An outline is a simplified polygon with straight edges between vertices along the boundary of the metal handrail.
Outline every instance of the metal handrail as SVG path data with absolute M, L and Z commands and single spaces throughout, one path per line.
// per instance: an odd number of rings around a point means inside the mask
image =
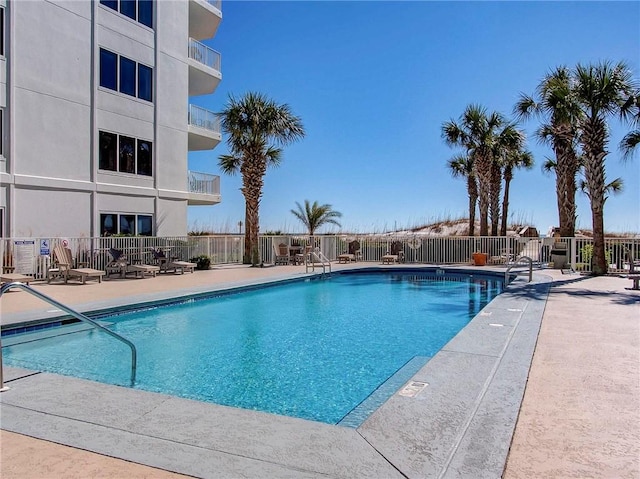
M 508 274 L 511 269 L 519 263 L 523 261 L 523 260 L 528 261 L 529 267 L 529 281 L 527 282 L 531 282 L 532 280 L 533 261 L 530 257 L 526 256 L 523 256 L 516 260 L 515 262 L 508 266 L 505 272 L 505 285 L 508 284 Z
M 331 273 L 331 263 L 329 259 L 316 247 L 316 250 L 308 253 L 305 257 L 305 269 L 308 274 L 309 270 L 309 266 L 311 266 L 311 270 L 315 272 L 315 265 L 318 264 L 322 266 L 323 272 L 323 276 L 326 272 L 325 266 L 329 266 L 329 273 Z M 319 261 L 314 261 L 312 258 L 313 255 Z
M 134 344 L 130 341 L 116 333 L 101 325 L 84 315 L 70 308 L 48 296 L 34 289 L 28 285 L 21 282 L 13 282 L 4 284 L 0 288 L 0 298 L 7 291 L 13 288 L 18 288 L 28 292 L 42 300 L 60 309 L 81 321 L 85 322 L 107 333 L 127 345 L 131 348 L 132 361 L 131 372 L 131 386 L 135 384 L 137 363 L 137 352 Z M 0 342 L 0 391 L 3 387 L 2 378 L 2 371 L 3 369 L 1 351 L 1 340 Z

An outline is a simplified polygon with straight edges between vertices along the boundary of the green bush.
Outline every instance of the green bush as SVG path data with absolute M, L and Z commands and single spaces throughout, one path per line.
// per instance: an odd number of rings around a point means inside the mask
M 199 270 L 206 270 L 210 269 L 211 261 L 210 257 L 206 255 L 201 255 L 190 259 L 190 262 L 195 263 L 196 263 L 196 269 Z

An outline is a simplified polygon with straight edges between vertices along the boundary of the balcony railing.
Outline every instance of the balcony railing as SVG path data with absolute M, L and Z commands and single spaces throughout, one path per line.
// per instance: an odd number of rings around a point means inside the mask
M 195 127 L 202 128 L 217 134 L 221 134 L 220 121 L 215 113 L 204 108 L 191 104 L 190 103 L 188 111 L 188 124 Z
M 220 178 L 218 175 L 214 175 L 198 172 L 188 171 L 188 191 L 191 193 L 211 195 L 220 195 Z
M 221 5 L 222 1 L 220 0 L 206 0 L 207 2 L 208 3 L 216 8 L 221 11 Z
M 189 42 L 189 50 L 188 54 L 190 58 L 219 72 L 221 71 L 221 57 L 220 53 L 212 49 L 206 45 L 190 37 Z

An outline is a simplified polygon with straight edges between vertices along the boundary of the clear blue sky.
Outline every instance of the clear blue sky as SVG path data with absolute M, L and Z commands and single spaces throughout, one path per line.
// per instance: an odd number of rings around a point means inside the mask
M 191 102 L 219 112 L 232 94 L 238 97 L 249 91 L 262 92 L 279 103 L 287 103 L 303 121 L 307 136 L 301 141 L 285 148 L 282 166 L 267 171 L 260 211 L 261 231 L 301 232 L 305 229 L 289 211 L 306 199 L 330 204 L 342 214 L 342 230 L 360 232 L 381 231 L 414 226 L 440 219 L 467 217 L 467 198 L 464 180 L 451 178 L 445 162 L 459 152 L 445 145 L 441 137 L 442 122 L 458 118 L 468 104 L 476 103 L 509 116 L 521 92 L 532 94 L 541 78 L 553 67 L 606 60 L 627 62 L 637 80 L 640 76 L 640 2 L 426 2 L 336 1 L 257 2 L 225 0 L 222 5 L 223 18 L 216 37 L 204 42 L 222 54 L 222 82 L 213 95 L 190 98 Z M 554 176 L 543 173 L 540 165 L 553 153 L 532 136 L 539 123 L 533 120 L 523 124 L 536 163 L 532 171 L 517 170 L 511 189 L 510 215 L 513 220 L 535 225 L 542 234 L 557 223 Z M 640 232 L 640 154 L 622 164 L 617 143 L 629 129 L 614 118 L 611 122 L 611 140 L 606 165 L 608 179 L 624 178 L 625 191 L 608 199 L 605 208 L 605 230 L 616 232 Z M 218 166 L 218 155 L 228 152 L 224 141 L 212 151 L 190 153 L 190 169 L 221 175 L 222 204 L 189 208 L 189 227 L 218 231 L 237 231 L 237 223 L 245 218 L 240 176 L 223 175 Z M 578 227 L 591 228 L 591 214 L 587 198 L 581 191 L 578 195 Z

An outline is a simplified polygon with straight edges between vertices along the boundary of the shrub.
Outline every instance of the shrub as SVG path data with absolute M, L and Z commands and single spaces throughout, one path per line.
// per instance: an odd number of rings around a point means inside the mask
M 201 255 L 190 259 L 190 262 L 195 263 L 196 263 L 196 269 L 201 270 L 206 270 L 210 269 L 211 260 L 209 256 L 205 255 Z

